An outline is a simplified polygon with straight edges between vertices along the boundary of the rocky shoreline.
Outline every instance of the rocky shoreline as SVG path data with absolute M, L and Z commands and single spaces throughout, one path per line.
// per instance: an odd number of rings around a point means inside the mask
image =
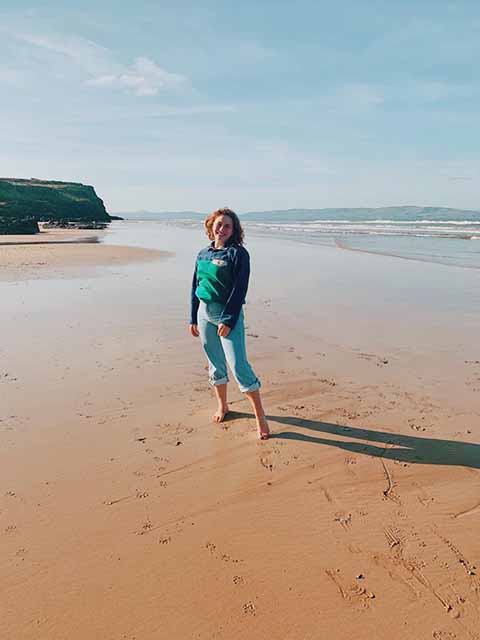
M 100 230 L 105 229 L 110 222 L 119 218 L 115 216 L 111 217 L 106 210 L 103 201 L 97 195 L 93 186 L 74 183 L 33 179 L 7 178 L 0 178 L 0 235 L 14 235 L 35 234 L 40 232 L 39 222 L 44 222 L 46 228 L 75 229 L 89 229 Z

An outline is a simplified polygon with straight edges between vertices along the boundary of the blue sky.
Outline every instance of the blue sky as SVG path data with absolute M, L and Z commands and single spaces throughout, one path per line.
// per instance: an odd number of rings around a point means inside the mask
M 436 205 L 480 209 L 480 6 L 477 1 L 344 0 L 336 3 L 319 1 L 170 2 L 139 0 L 134 3 L 78 1 L 72 4 L 50 0 L 31 2 L 3 0 L 0 6 L 0 175 L 78 181 L 94 185 L 110 211 L 212 209 L 226 204 L 239 211 L 301 207 L 387 206 L 397 204 Z

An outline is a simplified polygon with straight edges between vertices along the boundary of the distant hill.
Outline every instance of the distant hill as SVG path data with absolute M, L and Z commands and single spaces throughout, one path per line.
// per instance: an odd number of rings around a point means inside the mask
M 239 212 L 239 216 L 242 221 L 287 223 L 292 221 L 305 222 L 320 220 L 349 220 L 354 221 L 377 220 L 393 220 L 397 221 L 430 220 L 440 221 L 445 220 L 480 220 L 480 211 L 438 207 L 404 206 L 392 206 L 379 208 L 334 208 L 312 209 L 298 209 Z M 141 211 L 125 213 L 120 214 L 128 219 L 151 220 L 202 220 L 209 214 L 205 212 L 185 211 L 167 211 L 161 212 Z
M 171 211 L 155 212 L 144 210 L 129 212 L 122 212 L 118 214 L 125 219 L 152 220 L 170 219 L 181 220 L 203 219 L 208 215 L 207 213 L 191 211 Z
M 480 211 L 441 207 L 401 206 L 392 206 L 379 208 L 334 208 L 312 209 L 295 209 L 271 211 L 262 211 L 248 212 L 241 215 L 242 220 L 273 222 L 279 222 L 300 221 L 305 222 L 319 220 L 349 220 L 353 221 L 382 220 L 408 221 L 415 220 L 433 220 L 437 221 L 448 220 L 480 220 Z
M 103 201 L 97 196 L 93 187 L 79 183 L 54 181 L 46 181 L 35 179 L 0 178 L 0 233 L 22 233 L 23 228 L 27 229 L 23 233 L 32 233 L 32 223 L 38 228 L 36 222 L 41 221 L 91 223 L 109 223 L 111 219 L 105 208 Z

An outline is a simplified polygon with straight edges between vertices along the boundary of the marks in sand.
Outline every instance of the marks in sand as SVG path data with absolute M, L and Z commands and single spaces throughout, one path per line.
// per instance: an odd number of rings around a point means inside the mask
M 480 580 L 477 575 L 478 571 L 476 565 L 468 559 L 465 556 L 452 541 L 447 538 L 436 531 L 437 536 L 448 548 L 455 557 L 458 563 L 462 566 L 470 581 L 470 587 L 479 597 L 480 593 Z
M 440 564 L 449 574 L 439 573 L 439 550 L 430 556 L 423 553 L 420 558 L 407 555 L 406 550 L 409 537 L 411 542 L 416 539 L 419 547 L 423 549 L 429 548 L 428 541 L 413 528 L 408 535 L 392 524 L 386 527 L 383 531 L 388 547 L 388 554 L 379 553 L 371 554 L 371 559 L 379 566 L 386 570 L 391 579 L 407 587 L 415 600 L 423 600 L 429 596 L 434 598 L 441 606 L 443 611 L 462 628 L 462 637 L 477 638 L 471 627 L 470 621 L 478 618 L 478 603 L 479 585 L 475 565 L 448 539 L 433 529 L 433 532 L 446 546 L 454 556 L 457 562 L 462 565 L 468 577 L 470 589 L 475 592 L 477 599 L 469 600 L 466 594 L 465 586 L 458 582 L 453 576 L 451 563 L 445 562 Z M 447 638 L 456 636 L 442 635 L 441 631 L 437 629 L 437 638 Z
M 457 513 L 453 515 L 453 518 L 460 518 L 474 514 L 480 512 L 480 502 L 467 509 Z
M 357 463 L 357 458 L 348 456 L 344 458 L 344 460 L 345 468 L 348 474 L 352 476 L 355 476 L 356 474 L 353 468 Z
M 119 503 L 128 501 L 133 500 L 141 500 L 149 497 L 149 493 L 147 491 L 143 491 L 138 488 L 135 493 L 130 495 L 124 496 L 116 499 L 108 500 L 104 501 L 104 504 L 108 506 L 112 506 Z
M 245 615 L 255 616 L 256 614 L 256 609 L 255 604 L 251 601 L 249 601 L 242 606 L 242 610 Z
M 360 610 L 369 608 L 376 597 L 375 593 L 367 588 L 363 582 L 366 577 L 362 574 L 358 574 L 356 580 L 349 580 L 342 576 L 340 569 L 326 569 L 325 573 L 330 578 L 337 588 L 342 598 L 349 604 Z
M 400 531 L 396 528 L 392 526 L 384 528 L 384 534 L 386 538 L 388 544 L 391 549 L 395 547 L 400 546 L 402 541 Z
M 243 562 L 243 559 L 233 558 L 230 554 L 222 552 L 218 550 L 216 544 L 210 542 L 205 543 L 205 548 L 216 558 L 224 562 L 237 564 Z
M 266 457 L 260 457 L 260 462 L 263 467 L 267 470 L 271 472 L 273 472 L 274 466 L 274 464 L 270 462 L 268 458 Z
M 383 491 L 384 498 L 391 500 L 398 504 L 402 504 L 398 495 L 394 490 L 394 486 L 395 486 L 392 472 L 391 472 L 384 459 L 381 456 L 380 461 L 383 467 L 384 475 L 387 482 L 387 486 Z
M 335 522 L 339 522 L 342 527 L 345 531 L 348 531 L 351 525 L 352 515 L 351 513 L 337 512 L 335 515 L 334 520 Z
M 378 366 L 383 366 L 388 364 L 389 363 L 389 359 L 385 357 L 374 354 L 361 352 L 357 354 L 361 358 L 372 362 Z

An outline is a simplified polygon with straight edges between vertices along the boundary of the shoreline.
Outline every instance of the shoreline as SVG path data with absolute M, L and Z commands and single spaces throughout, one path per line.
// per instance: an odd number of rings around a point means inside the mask
M 11 246 L 34 245 L 66 244 L 89 243 L 96 243 L 101 241 L 95 236 L 80 238 L 79 239 L 61 240 L 46 240 L 40 239 L 37 241 L 30 240 L 26 241 L 17 241 L 10 242 L 4 241 L 0 241 L 0 246 Z
M 460 268 L 465 269 L 469 269 L 480 270 L 480 266 L 474 265 L 457 264 L 437 259 L 434 260 L 426 258 L 418 257 L 419 256 L 414 257 L 397 253 L 377 250 L 377 251 L 348 246 L 336 237 L 335 239 L 335 246 L 341 250 L 382 256 L 396 258 L 403 260 L 407 260 L 431 264 L 438 264 L 443 266 Z
M 106 236 L 106 231 L 96 230 L 92 235 L 92 230 L 68 229 L 43 229 L 43 226 L 38 234 L 7 235 L 0 235 L 0 245 L 5 246 L 27 245 L 34 244 L 56 244 L 62 242 L 97 242 Z
M 402 259 L 430 264 L 437 264 L 450 267 L 458 266 L 464 269 L 480 270 L 480 253 L 473 250 L 464 252 L 467 247 L 473 247 L 467 243 L 459 250 L 458 242 L 465 243 L 468 238 L 431 236 L 431 237 L 387 234 L 383 236 L 351 233 L 347 234 L 337 233 L 331 233 L 322 235 L 314 233 L 309 235 L 307 231 L 301 232 L 289 229 L 281 229 L 281 226 L 270 228 L 258 226 L 254 223 L 245 222 L 245 227 L 248 238 L 268 239 L 273 238 L 286 241 L 291 240 L 299 244 L 311 246 L 337 248 L 342 250 Z M 404 245 L 404 253 L 398 249 L 387 248 L 378 250 L 367 247 L 348 246 L 347 242 L 364 242 L 382 237 L 385 243 L 402 241 L 406 243 L 417 242 L 428 243 L 419 248 L 420 254 L 424 250 L 424 255 L 409 255 L 408 250 L 408 244 Z M 203 224 L 199 221 L 168 220 L 164 221 L 156 220 L 126 219 L 123 224 L 168 225 L 173 228 L 196 229 L 201 233 Z M 449 260 L 445 259 L 444 252 L 434 253 L 439 246 L 446 246 L 442 243 L 449 245 L 449 252 L 453 251 L 453 255 L 448 256 Z M 470 240 L 475 242 L 476 236 Z
M 125 246 L 113 246 L 104 243 L 106 233 L 86 234 L 84 230 L 47 230 L 33 236 L 10 236 L 8 241 L 3 239 L 9 236 L 0 236 L 0 242 L 2 258 L 0 269 L 0 280 L 12 282 L 41 278 L 51 278 L 79 276 L 95 267 L 108 267 L 164 258 L 173 255 L 169 252 L 153 249 Z

